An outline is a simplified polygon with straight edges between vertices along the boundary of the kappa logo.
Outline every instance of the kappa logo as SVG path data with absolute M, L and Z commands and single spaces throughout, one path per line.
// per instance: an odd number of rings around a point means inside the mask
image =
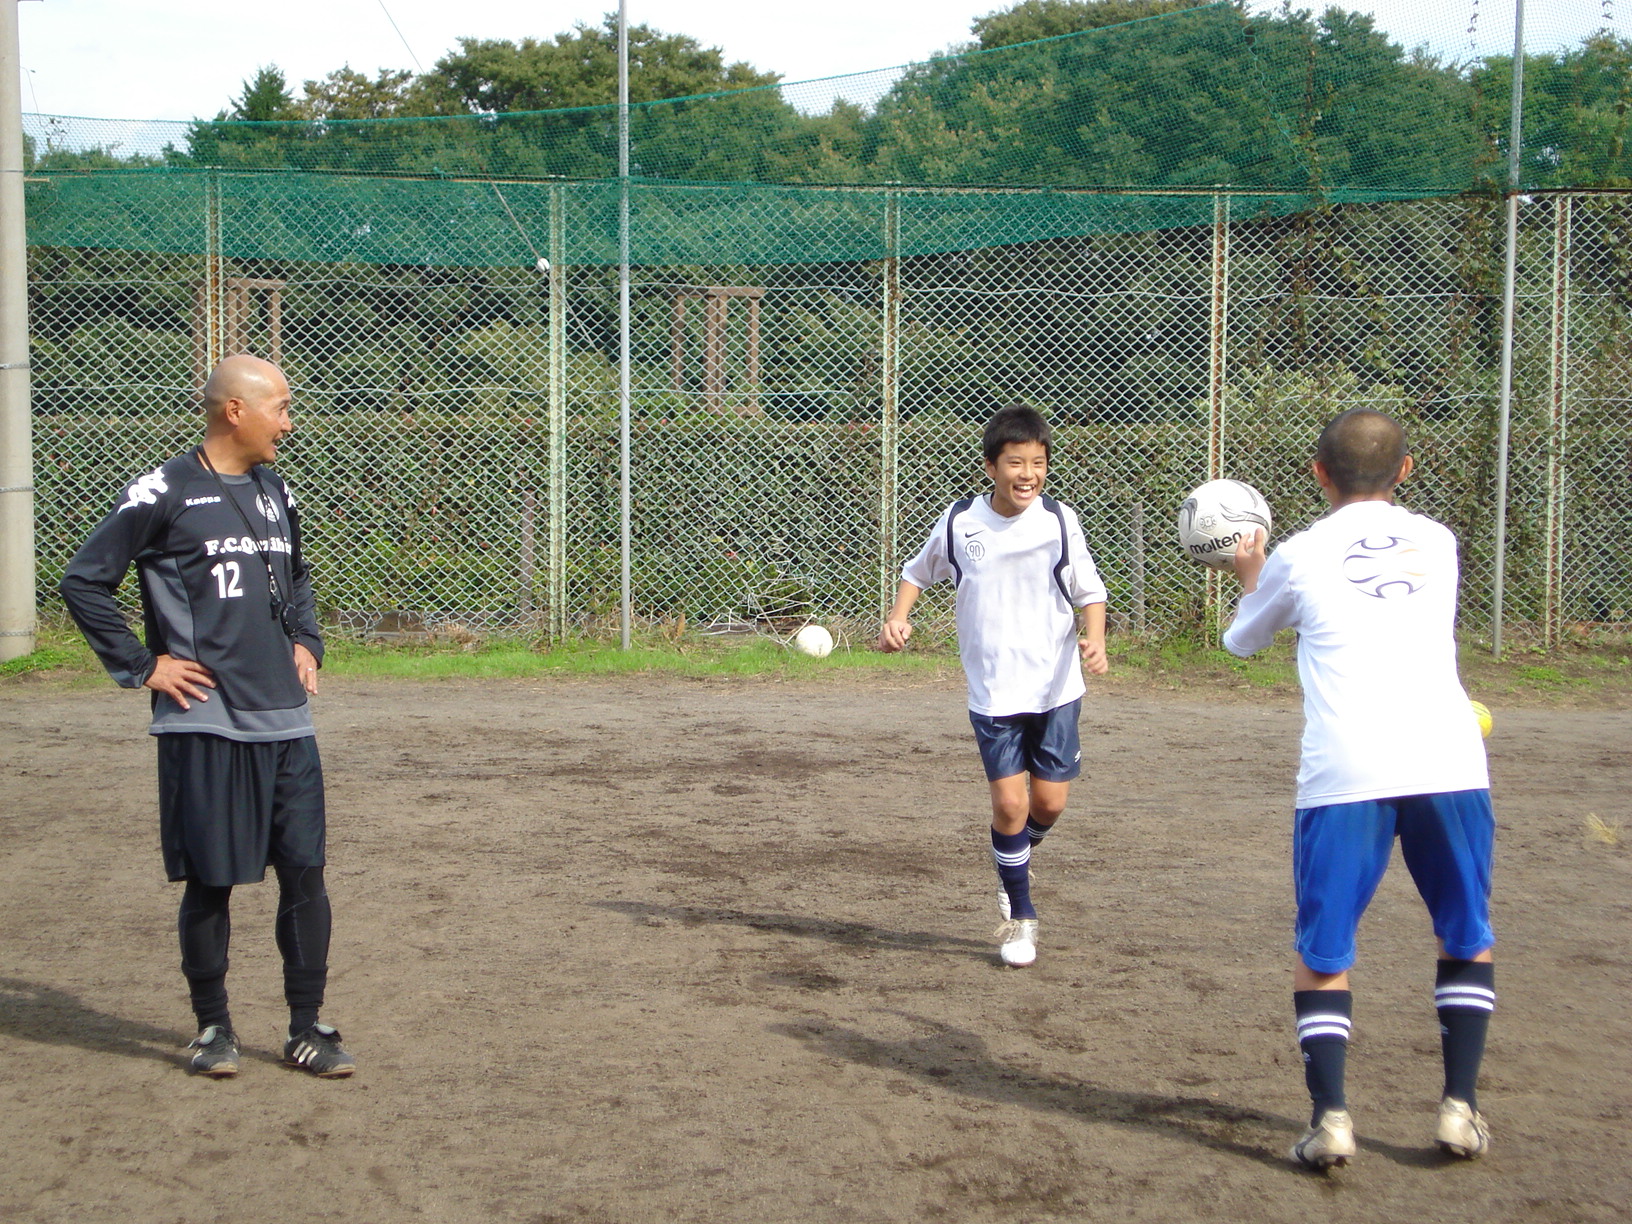
M 1374 598 L 1389 599 L 1413 595 L 1426 586 L 1428 577 L 1422 552 L 1413 541 L 1400 537 L 1388 536 L 1377 538 L 1362 538 L 1349 547 L 1343 561 L 1343 576 L 1362 593 Z
M 168 486 L 162 474 L 162 469 L 158 469 L 140 478 L 127 488 L 127 500 L 118 507 L 116 513 L 141 505 L 156 504 L 159 495 L 168 491 Z
M 259 511 L 271 522 L 277 522 L 279 516 L 276 502 L 271 496 L 264 494 L 256 494 L 256 505 Z

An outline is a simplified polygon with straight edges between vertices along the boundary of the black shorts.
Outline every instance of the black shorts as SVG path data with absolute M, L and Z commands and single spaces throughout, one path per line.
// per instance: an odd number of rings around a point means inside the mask
M 166 872 L 170 880 L 192 879 L 214 888 L 261 881 L 267 866 L 313 867 L 325 864 L 325 803 L 321 765 L 314 737 L 259 743 L 244 743 L 205 733 L 161 733 L 157 738 L 161 846 Z

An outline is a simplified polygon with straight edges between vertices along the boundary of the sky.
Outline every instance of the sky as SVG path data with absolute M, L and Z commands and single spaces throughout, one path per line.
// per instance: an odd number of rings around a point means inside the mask
M 462 37 L 495 39 L 550 38 L 580 23 L 595 24 L 616 0 L 280 0 L 274 4 L 213 0 L 18 0 L 24 112 L 120 119 L 183 119 L 212 116 L 225 107 L 261 65 L 278 65 L 298 95 L 300 83 L 346 65 L 370 75 L 381 67 L 427 69 Z M 629 22 L 690 37 L 792 82 L 911 63 L 968 40 L 972 18 L 1009 6 L 1001 0 L 824 0 L 820 3 L 780 3 L 776 0 L 628 0 Z M 1351 0 L 1338 6 L 1375 15 L 1381 27 L 1406 47 L 1421 45 L 1453 58 L 1512 51 L 1514 0 Z M 1527 45 L 1538 51 L 1573 44 L 1609 20 L 1623 37 L 1632 35 L 1632 0 L 1525 0 Z M 1250 0 L 1256 10 L 1275 0 Z

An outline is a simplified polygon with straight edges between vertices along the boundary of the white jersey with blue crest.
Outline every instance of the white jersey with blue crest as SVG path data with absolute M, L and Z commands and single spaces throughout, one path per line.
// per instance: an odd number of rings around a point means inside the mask
M 922 589 L 949 577 L 957 587 L 956 612 L 960 657 L 968 680 L 970 710 L 990 716 L 1045 712 L 1080 698 L 1085 691 L 1076 641 L 1076 608 L 1105 601 L 1106 591 L 1087 547 L 1075 510 L 1047 496 L 1039 497 L 1019 515 L 1004 517 L 992 509 L 988 495 L 960 500 L 941 515 L 922 550 L 903 569 L 902 579 Z

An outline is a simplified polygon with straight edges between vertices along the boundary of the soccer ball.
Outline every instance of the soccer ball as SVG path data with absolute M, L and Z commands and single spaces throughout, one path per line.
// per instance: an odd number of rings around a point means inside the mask
M 792 646 L 801 653 L 816 658 L 823 658 L 830 654 L 834 645 L 833 637 L 825 627 L 812 624 L 804 627 L 793 637 Z
M 1493 720 L 1491 712 L 1485 705 L 1477 701 L 1471 701 L 1471 707 L 1479 726 L 1482 737 L 1489 737 L 1493 726 Z
M 1221 479 L 1207 482 L 1190 493 L 1179 509 L 1177 523 L 1179 546 L 1186 556 L 1214 569 L 1231 570 L 1238 543 L 1260 528 L 1268 535 L 1272 522 L 1269 506 L 1261 494 L 1251 486 L 1235 480 Z

